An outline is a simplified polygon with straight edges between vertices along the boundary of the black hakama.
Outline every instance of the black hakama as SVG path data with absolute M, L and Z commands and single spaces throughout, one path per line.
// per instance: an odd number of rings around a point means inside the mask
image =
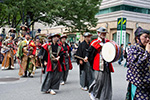
M 58 90 L 59 89 L 61 77 L 62 73 L 57 71 L 56 69 L 54 72 L 48 72 L 47 71 L 46 76 L 42 85 L 42 87 L 41 91 L 46 92 L 50 90 L 48 89 L 54 89 Z
M 61 64 L 62 64 L 62 70 L 64 71 L 62 72 L 62 78 L 61 81 L 66 82 L 67 81 L 67 78 L 69 73 L 69 57 L 68 57 L 68 54 L 70 54 L 71 51 L 71 49 L 70 50 L 68 50 L 68 47 L 67 46 L 69 45 L 65 43 L 65 45 L 62 45 L 63 48 L 66 53 L 64 53 L 64 59 L 66 60 L 63 62 L 63 60 L 61 61 L 62 63 Z M 64 65 L 66 68 L 64 68 Z M 71 55 L 69 55 L 70 57 Z M 68 52 L 68 51 L 70 51 Z
M 89 93 L 92 93 L 96 99 L 97 97 L 98 99 L 99 100 L 112 100 L 112 91 L 111 76 L 111 72 L 110 72 L 108 64 L 105 62 L 104 69 L 104 71 L 95 71 L 95 79 L 91 85 L 89 89 Z
M 89 63 L 88 61 L 87 63 L 83 63 L 85 64 L 80 67 L 84 66 L 82 67 L 85 69 L 81 70 L 80 71 L 80 85 L 83 87 L 88 87 L 89 89 L 89 87 L 92 83 L 94 79 L 94 72 Z
M 91 65 L 88 63 L 90 62 L 86 63 L 83 61 L 84 62 L 83 65 L 80 65 L 80 85 L 84 88 L 85 87 L 89 88 L 89 87 L 93 81 L 94 80 L 93 69 Z M 79 46 L 78 51 L 77 49 L 76 55 L 80 57 L 85 58 L 87 50 L 88 50 L 90 43 L 88 45 L 86 41 L 83 41 Z M 77 63 L 79 64 L 79 60 L 81 59 L 77 59 Z
M 63 72 L 62 72 L 62 78 L 61 81 L 63 81 L 66 82 L 67 81 L 68 73 L 69 73 L 69 58 L 65 58 L 65 66 L 66 66 L 66 70 L 64 69 L 64 67 L 62 67 Z M 63 66 L 63 65 L 62 66 Z

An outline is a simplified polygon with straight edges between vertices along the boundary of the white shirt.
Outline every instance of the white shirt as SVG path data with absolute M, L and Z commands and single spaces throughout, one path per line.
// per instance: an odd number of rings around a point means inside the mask
M 101 41 L 100 45 L 103 46 L 104 44 L 101 38 L 99 36 L 98 39 L 99 40 Z
M 104 62 L 103 58 L 101 54 L 101 50 L 99 54 L 100 54 L 99 65 L 99 67 L 100 71 L 104 71 Z M 104 44 L 101 38 L 99 36 L 98 39 L 99 40 L 101 41 L 100 45 L 103 46 Z

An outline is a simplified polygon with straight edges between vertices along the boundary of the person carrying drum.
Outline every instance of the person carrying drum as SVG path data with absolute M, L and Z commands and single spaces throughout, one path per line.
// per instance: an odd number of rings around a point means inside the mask
M 80 66 L 80 81 L 81 89 L 85 91 L 86 91 L 90 88 L 89 87 L 93 81 L 94 79 L 93 74 L 92 76 L 93 72 L 93 69 L 91 68 L 89 63 L 88 62 L 84 62 L 82 59 L 78 59 L 77 57 L 77 62 Z M 90 42 L 92 34 L 88 32 L 87 32 L 83 35 L 84 37 L 84 41 L 81 43 L 80 44 L 78 49 L 77 50 L 76 55 L 80 57 L 85 58 L 88 47 L 89 49 L 90 43 Z M 92 74 L 91 72 L 92 70 Z
M 97 30 L 98 38 L 92 41 L 85 58 L 84 57 L 85 63 L 88 59 L 89 61 L 93 67 L 95 75 L 95 79 L 91 85 L 89 89 L 89 94 L 91 99 L 94 100 L 97 98 L 99 100 L 112 100 L 112 89 L 111 76 L 111 72 L 114 72 L 112 64 L 107 62 L 102 58 L 101 51 L 102 48 L 105 43 L 111 41 L 105 38 L 107 33 L 108 33 L 106 29 L 102 27 L 101 27 Z
M 150 31 L 143 29 L 140 27 L 139 26 L 135 32 L 135 41 L 136 43 L 128 50 L 127 59 L 127 69 L 128 67 L 127 74 L 127 81 L 129 82 L 127 95 L 126 96 L 126 100 L 150 100 Z

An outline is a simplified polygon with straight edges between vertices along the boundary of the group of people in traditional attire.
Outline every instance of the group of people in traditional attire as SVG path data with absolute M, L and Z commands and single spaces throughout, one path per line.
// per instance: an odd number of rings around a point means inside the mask
M 114 71 L 112 64 L 107 62 L 102 58 L 101 51 L 102 47 L 104 44 L 105 43 L 111 41 L 105 38 L 107 33 L 108 33 L 106 29 L 102 27 L 98 28 L 100 29 L 97 29 L 98 38 L 94 40 L 90 43 L 91 36 L 93 36 L 89 33 L 86 33 L 84 34 L 85 40 L 80 44 L 78 49 L 77 52 L 77 56 L 78 62 L 80 65 L 80 79 L 81 89 L 86 91 L 89 90 L 89 93 L 91 100 L 95 100 L 96 98 L 100 100 L 112 100 L 112 89 L 111 76 L 111 72 L 115 72 Z M 82 59 L 78 57 L 82 57 L 84 59 Z
M 30 34 L 27 30 L 29 29 L 25 26 L 21 26 L 21 33 L 18 33 L 16 36 L 16 30 L 14 29 L 10 29 L 9 34 L 8 33 L 6 37 L 9 37 L 6 40 L 2 41 L 1 50 L 2 55 L 3 53 L 4 58 L 2 62 L 2 66 L 1 69 L 4 70 L 9 69 L 13 69 L 15 68 L 14 64 L 14 60 L 16 60 L 13 58 L 17 58 L 18 60 L 18 62 L 20 66 L 19 72 L 19 76 L 27 77 L 27 71 L 29 72 L 28 76 L 30 77 L 34 77 L 32 76 L 31 75 L 33 71 L 33 69 L 35 65 L 35 58 L 36 50 L 36 46 L 30 35 Z
M 43 48 L 39 54 L 40 58 L 44 63 L 44 64 L 46 67 L 46 76 L 42 85 L 41 91 L 46 93 L 50 93 L 50 94 L 54 95 L 57 93 L 53 90 L 58 90 L 61 83 L 63 86 L 66 83 L 69 71 L 70 70 L 73 68 L 72 65 L 70 57 L 70 48 L 66 42 L 67 35 L 60 35 L 56 33 L 53 33 L 48 36 L 48 38 L 49 42 L 44 44 L 43 44 L 42 48 Z M 60 42 L 59 40 L 60 38 Z
M 112 87 L 111 76 L 111 72 L 115 72 L 111 63 L 104 60 L 101 52 L 102 48 L 105 43 L 109 42 L 111 41 L 105 38 L 107 33 L 108 33 L 106 29 L 102 27 L 101 27 L 97 30 L 98 38 L 94 40 L 90 43 L 90 40 L 92 35 L 88 32 L 84 34 L 85 40 L 80 44 L 76 54 L 77 62 L 80 66 L 80 81 L 81 89 L 86 91 L 88 90 L 89 91 L 89 95 L 91 100 L 112 100 Z M 126 100 L 150 100 L 150 31 L 145 29 L 140 28 L 139 26 L 135 32 L 135 43 L 132 47 L 131 44 L 132 43 L 128 43 L 130 47 L 128 48 L 127 57 L 127 69 L 128 67 L 127 74 L 127 80 L 129 83 L 127 90 Z M 123 51 L 124 50 L 120 51 L 123 52 Z
M 61 35 L 57 33 L 52 33 L 45 36 L 41 38 L 37 35 L 36 39 L 33 39 L 28 28 L 22 25 L 21 30 L 19 35 L 17 35 L 17 40 L 16 37 L 15 30 L 10 30 L 9 38 L 2 42 L 0 37 L 0 42 L 1 52 L 3 54 L 4 58 L 2 62 L 1 70 L 8 69 L 14 69 L 14 57 L 15 53 L 20 67 L 19 72 L 19 76 L 24 77 L 33 77 L 35 73 L 35 69 L 42 66 L 43 70 L 42 73 L 45 74 L 45 78 L 42 84 L 41 91 L 45 93 L 49 93 L 53 95 L 56 94 L 55 90 L 58 90 L 60 86 L 66 84 L 69 71 L 73 69 L 71 58 L 71 50 L 70 46 L 66 43 L 67 35 Z M 84 38 L 84 42 L 80 43 L 75 55 L 76 60 L 79 65 L 80 77 L 80 81 L 81 89 L 89 92 L 90 100 L 112 100 L 112 89 L 111 72 L 114 72 L 114 70 L 111 62 L 105 61 L 102 55 L 102 49 L 104 44 L 111 41 L 105 38 L 108 33 L 107 29 L 103 27 L 97 28 L 97 32 L 98 38 L 91 41 L 92 34 L 90 32 L 86 32 L 83 34 Z M 135 45 L 129 48 L 127 54 L 127 69 L 128 67 L 127 76 L 127 80 L 129 84 L 127 92 L 126 100 L 150 100 L 150 31 L 143 29 L 140 26 L 135 32 Z
M 17 39 L 16 36 L 16 30 L 12 29 L 9 32 L 9 38 L 8 38 L 4 41 L 2 41 L 0 45 L 3 50 L 0 51 L 3 53 L 4 58 L 2 62 L 2 66 L 1 69 L 3 70 L 10 69 L 14 69 L 14 56 L 16 55 L 17 60 L 20 67 L 19 69 L 19 73 L 18 73 L 20 77 L 33 77 L 35 73 L 35 69 L 39 67 L 43 67 L 43 69 L 42 73 L 44 74 L 46 73 L 44 81 L 42 85 L 42 87 L 41 91 L 54 95 L 56 94 L 55 89 L 59 89 L 59 85 L 61 84 L 62 85 L 66 84 L 67 79 L 69 72 L 70 69 L 71 71 L 73 67 L 71 61 L 71 50 L 70 46 L 66 43 L 67 37 L 67 35 L 60 35 L 57 33 L 52 33 L 47 35 L 43 37 L 39 37 L 43 35 L 40 34 L 38 35 L 34 38 L 31 37 L 30 30 L 25 26 L 21 26 L 20 29 L 20 33 L 17 34 Z M 18 40 L 17 42 L 15 41 Z

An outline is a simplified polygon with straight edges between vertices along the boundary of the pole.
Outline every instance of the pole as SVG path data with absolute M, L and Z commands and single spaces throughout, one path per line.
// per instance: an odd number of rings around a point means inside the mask
M 83 60 L 85 59 L 79 56 L 75 55 L 73 56 L 79 59 Z
M 120 46 L 122 43 L 122 32 L 123 22 L 123 18 L 121 18 L 121 29 L 120 42 Z

